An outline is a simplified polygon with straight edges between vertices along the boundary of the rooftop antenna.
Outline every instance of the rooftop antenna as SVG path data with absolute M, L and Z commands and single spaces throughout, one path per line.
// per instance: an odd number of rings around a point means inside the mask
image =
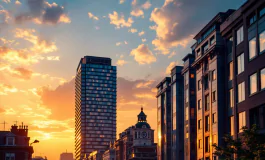
M 8 123 L 4 121 L 4 122 L 0 124 L 3 124 L 4 128 L 4 132 L 5 130 L 5 125 L 8 124 Z
M 16 126 L 17 126 L 18 121 L 14 121 Z

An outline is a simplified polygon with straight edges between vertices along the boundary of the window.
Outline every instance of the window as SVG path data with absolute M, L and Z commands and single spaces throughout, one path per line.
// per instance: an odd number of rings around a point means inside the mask
M 194 79 L 193 78 L 196 76 L 194 74 L 190 74 L 190 78 Z
M 210 108 L 210 102 L 209 95 L 206 95 L 205 98 L 205 109 L 207 112 Z
M 230 133 L 232 137 L 234 134 L 234 116 L 231 116 L 230 119 Z
M 7 142 L 6 140 L 7 144 L 8 145 L 15 145 L 15 138 L 13 137 L 7 137 Z
M 207 74 L 204 78 L 204 89 L 207 90 L 208 88 L 208 76 Z
M 241 112 L 240 114 L 239 112 L 239 132 L 240 132 L 244 131 L 242 129 L 242 127 L 246 126 L 246 117 L 245 112 Z
M 212 92 L 212 102 L 215 102 L 216 100 L 216 91 Z
M 256 37 L 255 37 L 249 41 L 249 60 L 252 60 L 255 56 L 256 58 L 257 53 L 256 52 Z
M 260 74 L 261 88 L 262 89 L 260 90 L 265 89 L 265 68 L 261 70 L 260 73 Z M 264 117 L 264 119 L 265 119 L 265 118 Z
M 201 80 L 198 80 L 198 90 L 201 90 Z
M 257 18 L 255 14 L 253 15 L 251 15 L 253 16 L 249 18 L 249 25 L 251 25 L 255 22 Z
M 5 156 L 5 160 L 15 160 L 15 153 L 6 153 Z
M 199 121 L 198 119 L 198 129 L 200 130 L 202 126 L 201 122 L 201 118 Z
M 197 53 L 197 58 L 201 56 L 201 53 L 199 48 L 196 53 Z
M 244 39 L 243 26 L 241 27 L 237 30 L 237 45 L 241 43 Z
M 186 103 L 190 102 L 189 101 L 189 90 L 187 89 L 186 88 L 185 93 L 186 98 L 184 99 L 186 99 Z
M 211 117 L 207 116 L 205 118 L 205 132 L 210 131 L 210 118 Z
M 198 110 L 200 110 L 202 106 L 201 103 L 202 105 L 202 101 L 200 100 L 198 100 Z
M 260 119 L 259 112 L 260 114 L 259 109 L 259 107 L 255 107 L 257 108 L 250 109 L 249 113 L 249 117 L 250 125 L 251 127 L 253 124 L 257 124 L 255 125 L 260 126 Z
M 259 52 L 262 53 L 265 49 L 265 31 L 264 31 L 260 33 L 259 34 L 259 44 L 260 48 L 259 46 Z
M 215 113 L 213 113 L 212 118 L 212 122 L 213 124 L 217 122 L 217 114 Z
M 243 53 L 237 57 L 237 74 L 239 74 L 243 72 L 244 70 L 244 53 Z
M 210 152 L 210 138 L 209 137 L 205 137 L 205 150 L 206 152 Z
M 213 81 L 216 80 L 216 70 L 213 70 L 212 73 L 212 79 Z
M 233 70 L 233 61 L 229 63 L 229 80 L 232 80 L 233 78 L 233 73 L 234 75 Z
M 186 138 L 189 138 L 189 134 L 190 133 L 186 132 Z
M 201 149 L 202 149 L 202 141 L 203 140 L 199 139 L 198 148 Z
M 189 107 L 186 107 L 185 116 L 186 118 L 184 119 L 188 120 L 189 118 Z
M 249 83 L 250 87 L 250 94 L 253 94 L 257 92 L 257 73 L 256 73 L 250 76 L 250 85 Z
M 238 87 L 238 103 L 239 103 L 245 100 L 245 82 L 243 82 L 239 84 Z
M 232 54 L 233 44 L 233 37 L 231 37 L 227 40 L 226 45 L 227 43 L 227 50 L 228 54 Z
M 259 16 L 262 17 L 265 13 L 265 8 L 262 8 L 259 12 Z
M 230 89 L 229 92 L 229 105 L 230 107 L 234 107 L 234 96 L 233 89 Z
M 215 36 L 212 36 L 210 39 L 210 45 L 213 45 L 214 44 L 216 40 L 215 41 Z
M 208 50 L 208 48 L 209 46 L 207 41 L 202 47 L 203 54 L 204 53 Z

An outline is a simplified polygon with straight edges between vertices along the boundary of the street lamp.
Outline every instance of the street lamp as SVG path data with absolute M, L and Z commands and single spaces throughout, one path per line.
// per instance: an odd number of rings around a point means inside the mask
M 39 143 L 39 140 L 34 140 L 34 142 L 30 143 L 30 146 L 35 143 Z

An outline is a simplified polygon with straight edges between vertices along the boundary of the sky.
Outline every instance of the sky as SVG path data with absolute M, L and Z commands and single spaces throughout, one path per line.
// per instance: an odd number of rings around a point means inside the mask
M 196 42 L 192 38 L 219 12 L 224 12 L 230 9 L 237 9 L 246 0 L 124 0 L 0 0 L 0 123 L 7 122 L 6 131 L 18 120 L 18 124 L 24 123 L 29 126 L 29 135 L 33 142 L 36 138 L 41 142 L 34 145 L 35 155 L 47 156 L 49 160 L 58 160 L 61 152 L 74 152 L 74 79 L 79 61 L 84 55 L 111 57 L 113 65 L 118 66 L 117 135 L 130 126 L 135 124 L 142 105 L 151 127 L 156 130 L 156 91 L 155 87 L 165 76 L 169 76 L 171 68 L 177 65 L 182 65 L 182 59 L 186 54 L 191 52 L 190 46 Z M 0 130 L 4 130 L 2 123 Z

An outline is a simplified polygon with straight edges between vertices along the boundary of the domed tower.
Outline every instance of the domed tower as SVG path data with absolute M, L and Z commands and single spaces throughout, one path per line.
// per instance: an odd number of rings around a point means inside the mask
M 144 107 L 141 107 L 141 111 L 138 115 L 138 121 L 135 126 L 134 133 L 134 140 L 133 145 L 136 146 L 141 146 L 152 145 L 154 140 L 154 130 L 152 130 L 150 126 L 147 122 L 147 115 L 144 113 L 143 108 Z

